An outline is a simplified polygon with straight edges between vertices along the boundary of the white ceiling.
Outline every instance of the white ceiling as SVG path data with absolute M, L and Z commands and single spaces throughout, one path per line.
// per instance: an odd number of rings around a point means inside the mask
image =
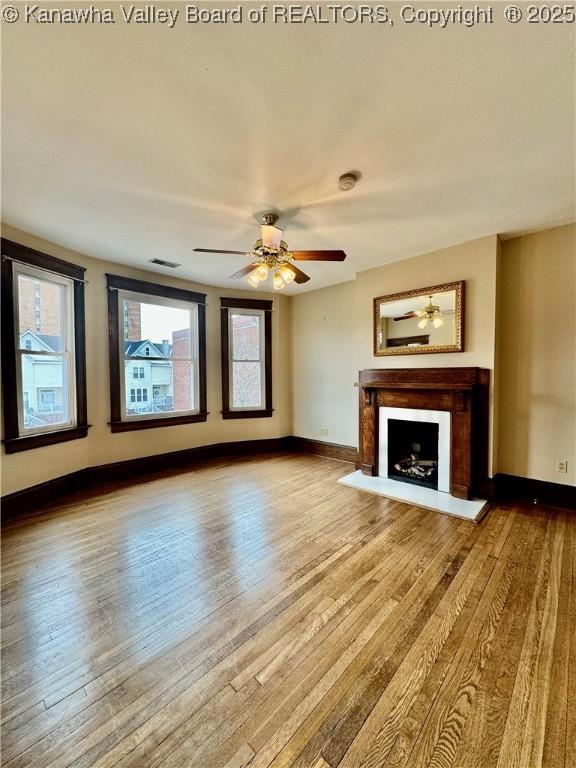
M 498 18 L 496 24 L 472 29 L 368 25 L 187 25 L 180 21 L 172 31 L 162 26 L 3 24 L 3 221 L 96 258 L 151 268 L 147 260 L 156 257 L 182 263 L 177 275 L 213 285 L 230 285 L 226 277 L 246 264 L 242 257 L 193 254 L 193 247 L 249 249 L 257 234 L 255 215 L 272 208 L 288 213 L 279 221 L 291 249 L 342 248 L 349 254 L 344 264 L 302 264 L 313 278 L 306 286 L 290 286 L 293 293 L 351 279 L 357 271 L 489 234 L 532 230 L 573 221 L 575 208 L 574 25 L 509 24 Z M 364 176 L 353 192 L 338 192 L 337 176 L 355 168 Z

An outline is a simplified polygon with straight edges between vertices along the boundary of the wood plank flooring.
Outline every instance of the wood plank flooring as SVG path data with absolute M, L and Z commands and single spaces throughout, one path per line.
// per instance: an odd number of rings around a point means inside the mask
M 556 509 L 496 507 L 479 526 L 337 485 L 348 465 L 310 456 L 288 454 L 217 461 L 190 471 L 71 499 L 45 513 L 6 525 L 3 536 L 2 625 L 3 662 L 2 765 L 8 768 L 337 768 L 560 768 L 576 765 L 576 656 L 575 603 L 576 517 Z

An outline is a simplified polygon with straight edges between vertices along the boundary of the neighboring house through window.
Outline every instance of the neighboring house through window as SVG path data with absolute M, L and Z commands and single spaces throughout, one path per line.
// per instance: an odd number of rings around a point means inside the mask
M 6 451 L 12 452 L 87 436 L 86 410 L 84 317 L 84 269 L 9 241 L 2 240 L 3 383 Z
M 111 431 L 122 431 L 206 420 L 205 347 L 205 295 L 189 291 L 107 274 L 109 293 L 109 311 L 110 327 L 118 330 L 110 338 L 111 402 Z M 136 379 L 143 384 L 137 387 L 125 384 Z

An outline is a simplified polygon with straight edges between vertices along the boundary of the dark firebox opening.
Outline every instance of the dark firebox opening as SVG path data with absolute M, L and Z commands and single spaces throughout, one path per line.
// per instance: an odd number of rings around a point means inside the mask
M 438 441 L 439 429 L 438 424 L 388 419 L 388 477 L 395 479 L 434 489 L 438 489 Z

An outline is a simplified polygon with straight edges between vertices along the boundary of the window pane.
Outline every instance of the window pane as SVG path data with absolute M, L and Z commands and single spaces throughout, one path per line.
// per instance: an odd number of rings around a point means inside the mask
M 131 385 L 134 362 L 129 360 L 125 362 L 126 399 L 125 407 L 128 416 L 136 415 L 172 413 L 174 412 L 195 410 L 197 407 L 194 401 L 194 365 L 191 361 L 173 360 L 152 360 L 143 362 L 138 360 L 138 387 L 134 389 Z
M 57 356 L 25 354 L 22 358 L 22 377 L 21 382 L 22 388 L 23 420 L 25 429 L 35 429 L 48 426 L 70 423 L 67 390 L 66 362 L 62 357 Z
M 177 307 L 170 307 L 149 303 L 124 299 L 123 304 L 123 319 L 125 352 L 126 356 L 161 357 L 168 359 L 172 357 L 181 357 L 188 358 L 192 357 L 191 333 L 191 314 L 189 310 Z
M 232 407 L 238 408 L 249 407 L 261 407 L 261 366 L 259 362 L 232 362 L 232 386 L 233 394 L 232 398 L 233 402 Z
M 259 360 L 260 356 L 260 316 L 256 315 L 236 314 L 232 314 L 232 358 L 238 360 Z
M 64 351 L 64 320 L 62 313 L 64 286 L 47 280 L 39 279 L 20 274 L 18 278 L 18 300 L 20 348 L 50 352 L 59 352 Z

